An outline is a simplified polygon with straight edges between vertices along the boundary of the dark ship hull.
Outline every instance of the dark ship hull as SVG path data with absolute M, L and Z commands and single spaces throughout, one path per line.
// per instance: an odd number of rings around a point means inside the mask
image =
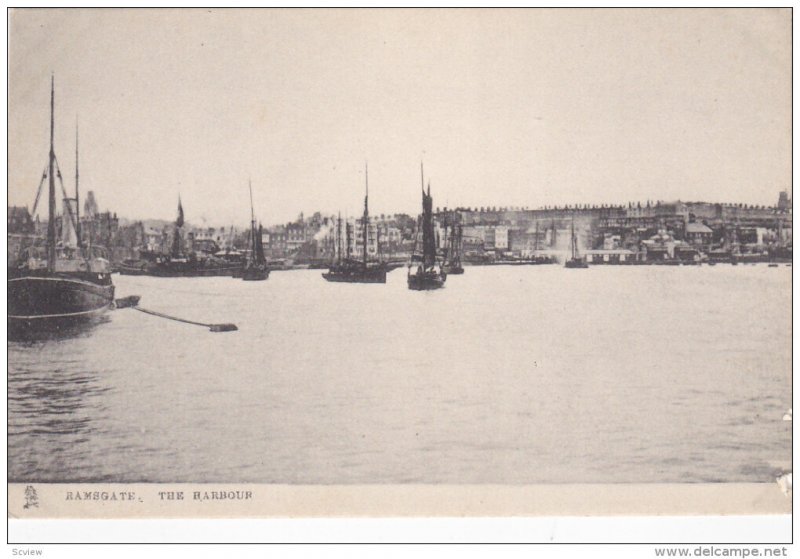
M 8 305 L 7 315 L 9 328 L 51 329 L 91 320 L 103 314 L 114 304 L 114 288 L 109 275 L 82 273 L 66 273 L 32 272 L 16 274 L 9 270 L 7 301 Z
M 564 264 L 566 268 L 576 269 L 580 269 L 589 268 L 588 263 L 581 259 L 574 258 L 569 260 Z
M 373 267 L 333 267 L 327 272 L 321 275 L 326 281 L 333 282 L 358 283 L 386 283 L 387 270 L 385 266 L 382 265 Z
M 459 264 L 453 264 L 445 266 L 445 272 L 449 275 L 459 275 L 464 274 L 464 267 Z
M 162 277 L 235 277 L 236 272 L 241 272 L 241 266 L 231 265 L 230 264 L 210 266 L 195 262 L 163 262 L 159 263 L 149 262 L 144 262 L 139 264 L 123 263 L 118 266 L 119 273 L 123 275 L 132 275 Z
M 270 271 L 267 267 L 253 266 L 242 269 L 238 276 L 244 281 L 262 281 L 268 279 Z
M 516 266 L 539 265 L 551 264 L 556 263 L 554 259 L 547 257 L 535 257 L 537 258 L 521 259 L 497 260 L 489 264 L 492 265 L 507 265 Z
M 446 274 L 433 271 L 429 271 L 408 276 L 408 288 L 412 290 L 431 290 L 443 288 L 446 280 Z

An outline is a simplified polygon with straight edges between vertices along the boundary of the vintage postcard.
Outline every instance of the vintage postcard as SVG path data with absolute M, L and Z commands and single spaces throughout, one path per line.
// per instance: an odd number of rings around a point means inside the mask
M 789 515 L 792 510 L 792 9 L 13 9 L 8 12 L 8 157 L 7 284 L 8 514 L 11 519 L 650 515 Z

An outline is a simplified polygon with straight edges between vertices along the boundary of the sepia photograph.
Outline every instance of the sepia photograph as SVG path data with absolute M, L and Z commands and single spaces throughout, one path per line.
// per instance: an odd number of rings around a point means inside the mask
M 9 519 L 83 518 L 458 517 L 653 515 L 765 515 L 786 520 L 779 537 L 792 542 L 792 9 L 55 9 L 14 8 L 7 11 L 7 478 Z

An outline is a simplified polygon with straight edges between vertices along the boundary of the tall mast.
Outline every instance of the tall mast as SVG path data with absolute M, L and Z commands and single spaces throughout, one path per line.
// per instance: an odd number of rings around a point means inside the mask
M 458 214 L 454 211 L 452 214 L 451 233 L 449 251 L 449 255 L 450 262 L 457 265 L 460 264 L 460 250 L 459 246 L 460 242 L 458 239 L 458 233 L 459 221 Z
M 339 212 L 337 221 L 336 242 L 337 261 L 341 265 L 343 249 L 342 243 L 343 239 L 342 224 L 341 212 Z
M 571 225 L 571 240 L 572 258 L 575 259 L 577 255 L 577 242 L 575 233 L 574 222 L 574 216 Z
M 430 182 L 429 180 L 427 195 L 424 189 L 422 193 L 423 199 L 422 226 L 423 258 L 423 264 L 426 268 L 434 265 L 436 260 L 436 241 L 433 223 L 432 208 L 432 199 L 430 193 Z
M 49 173 L 48 171 L 49 183 L 48 214 L 47 243 L 47 267 L 50 272 L 55 271 L 56 251 L 56 238 L 55 223 L 56 203 L 55 196 L 54 163 L 55 158 L 54 149 L 54 76 L 51 74 L 51 120 L 49 162 Z
M 255 223 L 254 212 L 253 200 L 252 191 L 252 182 L 250 178 L 249 180 L 249 188 L 251 207 L 251 222 Z
M 381 241 L 380 232 L 381 224 L 380 222 L 376 224 L 376 234 L 375 238 L 376 246 L 376 253 L 377 259 L 380 263 L 383 259 L 383 255 L 381 247 Z
M 365 268 L 367 264 L 368 240 L 368 224 L 369 220 L 368 209 L 368 165 L 365 161 L 365 172 L 366 188 L 364 212 L 362 228 L 363 230 L 363 261 Z
M 345 221 L 346 243 L 346 259 L 349 261 L 352 253 L 352 227 L 346 215 Z
M 425 255 L 426 247 L 425 213 L 426 205 L 426 201 L 424 183 L 424 169 L 423 162 L 422 159 L 420 163 L 421 177 L 422 201 L 423 211 L 418 222 L 417 239 L 415 239 L 415 250 L 416 248 L 416 242 L 419 238 L 419 233 L 422 232 L 422 255 L 423 267 L 427 266 Z
M 443 232 L 443 236 L 440 235 L 438 239 L 440 246 L 436 246 L 442 250 L 443 262 L 448 261 L 449 244 L 448 227 L 448 218 L 446 210 L 441 220 Z
M 173 243 L 172 250 L 172 256 L 178 258 L 176 257 L 182 256 L 181 238 L 180 231 L 184 223 L 184 214 L 181 199 L 179 194 L 178 211 L 178 215 L 175 222 Z
M 253 199 L 252 194 L 252 183 L 250 178 L 249 181 L 249 188 L 251 207 L 251 237 L 252 241 L 251 246 L 251 260 L 255 261 L 256 235 L 256 231 L 255 227 L 256 223 L 254 215 Z
M 76 149 L 75 158 L 76 162 L 75 165 L 75 189 L 76 211 L 76 228 L 77 242 L 79 249 L 83 246 L 81 233 L 80 212 L 79 181 L 79 136 L 78 121 L 76 116 Z

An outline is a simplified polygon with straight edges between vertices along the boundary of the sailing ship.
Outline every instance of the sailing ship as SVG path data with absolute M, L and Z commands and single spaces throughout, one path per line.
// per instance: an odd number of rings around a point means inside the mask
M 415 240 L 415 247 L 408 266 L 407 280 L 409 289 L 416 290 L 430 290 L 442 288 L 446 280 L 447 273 L 437 260 L 436 241 L 434 229 L 432 210 L 433 206 L 429 182 L 426 194 L 424 187 L 424 174 L 421 163 L 422 191 L 422 199 L 423 213 L 418 221 L 417 234 Z M 418 252 L 418 243 L 421 231 L 422 252 Z
M 571 257 L 565 264 L 565 268 L 588 268 L 588 264 L 584 258 L 580 257 L 578 250 L 577 241 L 574 224 L 574 218 L 571 224 L 571 236 L 570 241 Z
M 33 211 L 35 213 L 45 179 L 48 180 L 48 212 L 47 233 L 42 247 L 41 242 L 21 252 L 16 262 L 8 267 L 7 284 L 7 315 L 9 330 L 56 330 L 100 316 L 113 305 L 114 293 L 110 264 L 101 247 L 85 247 L 82 242 L 78 209 L 79 193 L 78 138 L 76 127 L 76 153 L 75 198 L 67 197 L 54 148 L 54 78 L 51 76 L 51 105 L 49 162 L 41 178 Z M 55 179 L 58 178 L 63 196 L 64 209 L 61 218 L 61 239 L 57 240 L 56 192 Z
M 223 276 L 232 277 L 243 268 L 240 263 L 215 256 L 216 248 L 209 254 L 195 251 L 186 252 L 182 234 L 184 223 L 184 213 L 181 200 L 179 195 L 177 216 L 173 228 L 172 243 L 169 254 L 163 254 L 159 252 L 141 250 L 138 259 L 132 259 L 126 260 L 118 266 L 119 273 L 123 275 L 141 275 L 161 277 L 202 277 Z M 216 243 L 211 242 L 215 248 Z
M 342 219 L 338 218 L 336 231 L 337 241 L 335 253 L 328 272 L 321 274 L 324 279 L 331 282 L 364 283 L 386 283 L 387 264 L 380 260 L 369 262 L 369 222 L 368 199 L 368 169 L 365 165 L 366 192 L 364 202 L 364 211 L 361 222 L 361 234 L 362 258 L 358 260 L 352 257 L 351 252 L 353 232 L 350 223 L 345 223 L 345 233 L 346 247 L 343 254 L 341 239 Z M 378 238 L 375 246 L 379 246 Z
M 252 186 L 250 183 L 251 219 L 251 224 L 249 252 L 244 266 L 242 270 L 241 276 L 244 281 L 262 281 L 268 278 L 270 271 L 268 267 L 264 253 L 262 240 L 263 230 L 260 223 L 257 230 L 253 206 L 252 193 Z
M 451 274 L 459 275 L 464 273 L 464 269 L 461 263 L 462 241 L 463 233 L 462 224 L 457 220 L 457 215 L 454 211 L 452 224 L 448 223 L 447 215 L 445 218 L 445 237 L 446 241 L 444 270 L 448 275 Z M 450 230 L 448 236 L 448 224 Z

